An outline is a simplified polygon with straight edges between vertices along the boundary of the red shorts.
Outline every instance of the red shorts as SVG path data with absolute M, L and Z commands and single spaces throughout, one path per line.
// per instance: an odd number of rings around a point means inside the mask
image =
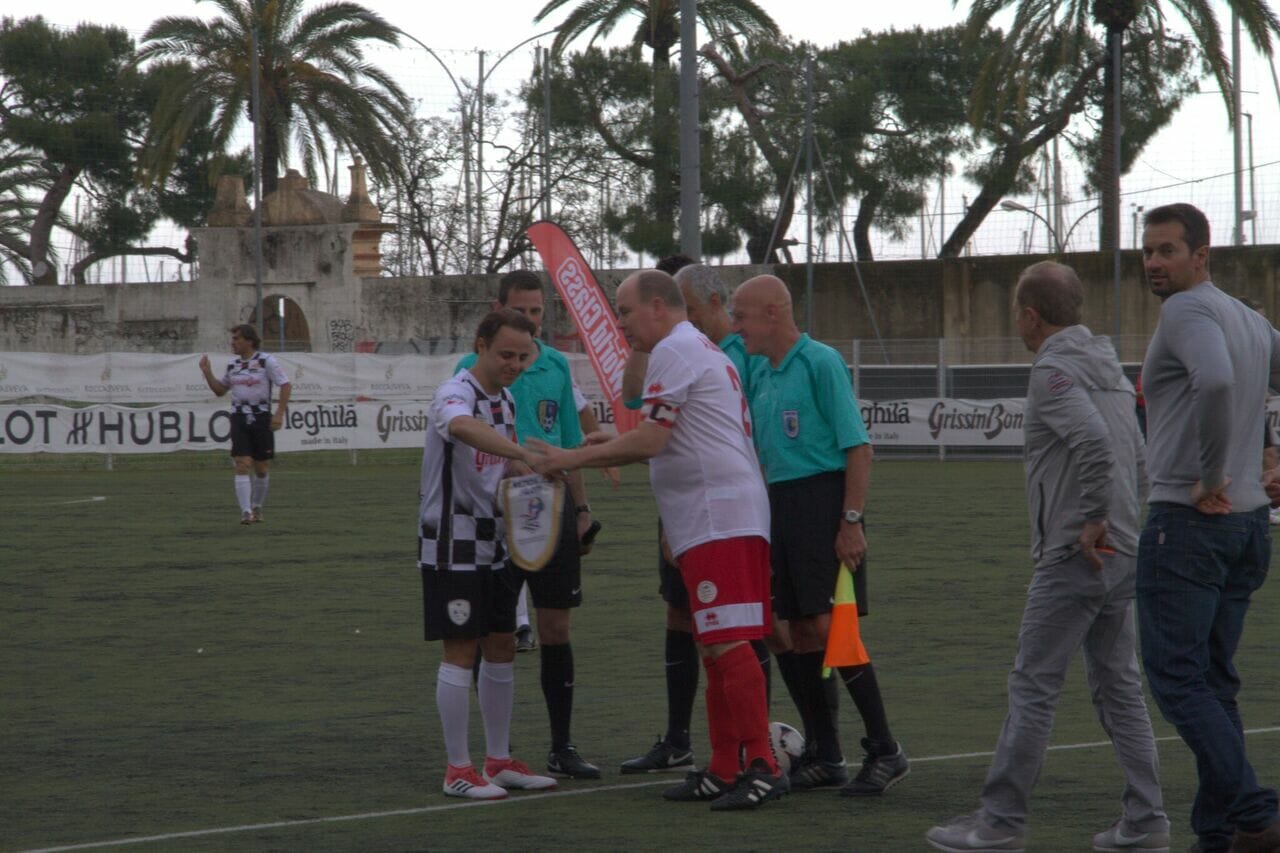
M 769 544 L 763 537 L 750 536 L 711 541 L 691 548 L 679 555 L 678 564 L 687 591 L 696 640 L 703 645 L 764 638 L 771 631 L 771 618 Z

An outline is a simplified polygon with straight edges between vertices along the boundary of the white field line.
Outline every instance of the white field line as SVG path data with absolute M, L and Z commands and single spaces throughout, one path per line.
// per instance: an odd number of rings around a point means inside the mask
M 59 502 L 57 505 L 67 505 L 85 503 L 102 502 L 108 499 L 104 496 L 94 496 L 89 498 L 66 501 Z
M 667 775 L 664 779 L 636 783 L 598 786 L 537 794 L 528 794 L 495 801 L 475 801 L 324 817 L 221 827 L 52 847 L 29 849 L 19 853 L 54 853 L 179 840 L 183 839 L 287 828 L 418 815 L 468 808 L 491 807 L 532 802 L 546 798 L 574 796 L 650 787 L 671 783 L 673 776 Z M 991 757 L 992 751 L 975 752 L 910 758 L 913 764 Z M 1049 751 L 1060 751 L 1107 747 L 1112 746 L 1109 740 L 1049 746 Z M 1243 730 L 1246 735 L 1268 734 L 1280 731 L 1280 726 Z M 1179 740 L 1176 735 L 1156 738 L 1158 742 Z

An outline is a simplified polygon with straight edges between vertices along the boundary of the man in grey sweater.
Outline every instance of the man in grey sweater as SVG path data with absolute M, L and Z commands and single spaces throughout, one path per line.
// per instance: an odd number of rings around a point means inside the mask
M 1025 269 L 1018 283 L 1014 306 L 1019 334 L 1035 356 L 1030 376 L 1025 423 L 1025 463 L 1035 569 L 1027 595 L 1014 666 L 1008 680 L 1009 707 L 976 812 L 928 831 L 926 838 L 933 847 L 946 851 L 1024 849 L 1029 799 L 1045 757 L 1057 702 L 1069 665 L 1082 646 L 1094 704 L 1125 776 L 1121 818 L 1093 838 L 1094 850 L 1169 850 L 1169 822 L 1163 807 L 1153 729 L 1143 697 L 1136 650 L 1133 604 L 1140 507 L 1146 488 L 1142 440 L 1135 415 L 1135 390 L 1123 373 L 1111 343 L 1080 324 L 1084 289 L 1071 267 L 1047 261 Z
M 1261 466 L 1266 388 L 1280 388 L 1280 336 L 1263 317 L 1216 287 L 1208 278 L 1209 224 L 1201 211 L 1188 204 L 1175 204 L 1151 209 L 1144 219 L 1143 254 L 1150 290 L 1163 301 L 1158 326 L 1147 350 L 1142 377 L 1148 412 L 1148 456 L 1151 481 L 1150 512 L 1139 543 L 1137 590 L 1143 662 L 1155 702 L 1196 756 L 1199 787 L 1190 816 L 1200 851 L 1280 851 L 1276 790 L 1260 786 L 1246 758 L 1242 723 L 1235 699 L 1241 685 L 1233 660 L 1252 593 L 1265 581 L 1270 559 L 1267 496 Z

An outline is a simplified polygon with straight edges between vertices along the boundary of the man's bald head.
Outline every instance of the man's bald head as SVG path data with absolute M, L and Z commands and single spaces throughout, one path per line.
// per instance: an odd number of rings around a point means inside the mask
M 628 276 L 620 285 L 616 294 L 619 325 L 631 346 L 647 353 L 680 322 L 686 319 L 686 306 L 679 287 L 670 275 L 658 270 L 642 270 Z
M 771 275 L 760 275 L 747 280 L 734 293 L 732 310 L 733 328 L 742 338 L 748 353 L 765 355 L 775 363 L 779 362 L 800 335 L 794 319 L 790 294 L 783 280 Z
M 785 310 L 789 317 L 791 310 L 791 296 L 786 284 L 778 277 L 766 274 L 751 278 L 741 284 L 734 295 L 734 302 L 744 298 L 757 305 L 766 306 L 772 305 Z

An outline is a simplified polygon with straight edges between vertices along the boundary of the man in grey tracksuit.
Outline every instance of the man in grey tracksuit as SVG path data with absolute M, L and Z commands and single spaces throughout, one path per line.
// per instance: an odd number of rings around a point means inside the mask
M 1174 204 L 1151 209 L 1144 219 L 1143 254 L 1148 286 L 1162 301 L 1159 322 L 1144 360 L 1143 381 L 1148 413 L 1148 441 L 1151 477 L 1150 512 L 1139 543 L 1137 581 L 1138 615 L 1145 671 L 1156 703 L 1195 755 L 1199 785 L 1190 818 L 1201 851 L 1280 852 L 1277 792 L 1260 784 L 1246 757 L 1243 728 L 1236 698 L 1241 684 L 1233 660 L 1252 594 L 1267 578 L 1271 546 L 1267 505 L 1275 472 L 1263 473 L 1258 448 L 1262 445 L 1267 387 L 1280 388 L 1280 334 L 1261 316 L 1216 287 L 1208 277 L 1209 225 L 1203 213 L 1189 204 Z
M 1019 279 L 1014 306 L 1020 336 L 1035 355 L 1030 376 L 1025 419 L 1025 465 L 1035 570 L 1029 586 L 1014 665 L 1008 679 L 1009 707 L 976 812 L 930 831 L 925 837 L 935 848 L 951 851 L 1024 849 L 1029 799 L 1045 757 L 1059 695 L 1069 664 L 1083 646 L 1087 676 L 1099 720 L 1111 741 L 1125 778 L 1120 819 L 1093 838 L 1094 850 L 1168 850 L 1170 825 L 1163 806 L 1152 725 L 1143 697 L 1135 645 L 1134 586 L 1140 507 L 1146 488 L 1142 440 L 1135 414 L 1135 391 L 1123 374 L 1112 344 L 1080 324 L 1084 289 L 1072 268 L 1046 261 L 1027 268 Z

